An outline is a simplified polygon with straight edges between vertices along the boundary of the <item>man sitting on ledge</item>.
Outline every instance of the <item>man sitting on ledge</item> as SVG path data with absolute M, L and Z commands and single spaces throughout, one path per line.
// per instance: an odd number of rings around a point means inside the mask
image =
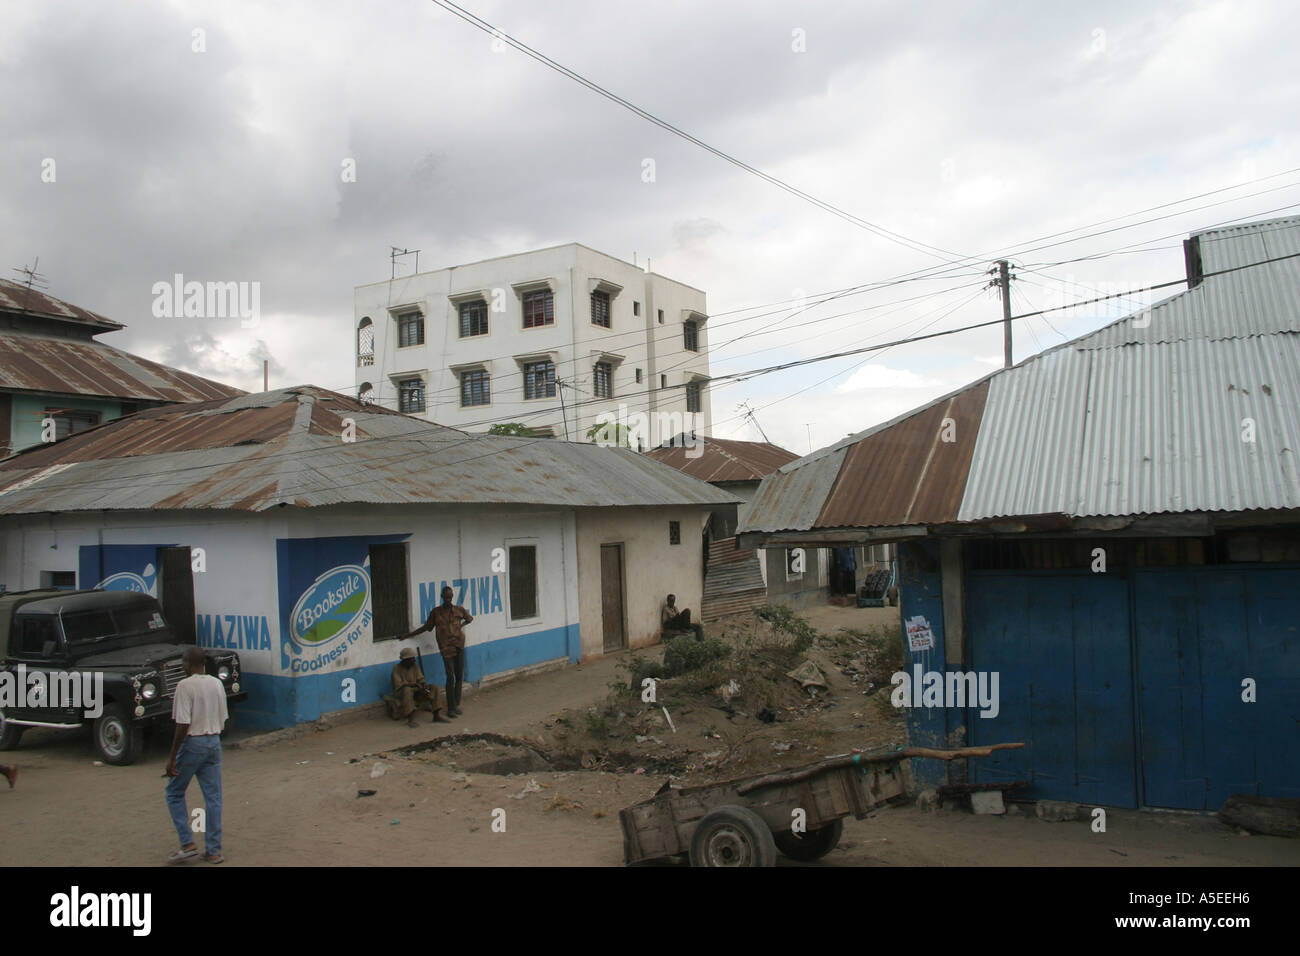
M 678 610 L 675 604 L 675 595 L 669 594 L 666 601 L 661 610 L 661 626 L 662 630 L 661 639 L 666 641 L 671 638 L 693 632 L 696 640 L 703 640 L 702 626 L 698 623 L 691 623 L 691 613 L 689 609 Z
M 401 649 L 399 662 L 394 667 L 392 673 L 392 694 L 383 696 L 391 719 L 407 718 L 408 726 L 417 727 L 414 715 L 417 710 L 431 711 L 433 722 L 451 722 L 440 713 L 439 689 L 435 686 L 427 684 L 422 673 L 418 668 L 415 649 L 409 646 Z

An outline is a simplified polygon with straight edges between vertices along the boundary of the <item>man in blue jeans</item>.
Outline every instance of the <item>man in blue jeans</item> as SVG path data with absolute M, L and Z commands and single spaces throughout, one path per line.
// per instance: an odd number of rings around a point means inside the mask
M 221 758 L 221 733 L 229 714 L 224 686 L 219 679 L 206 673 L 206 658 L 202 648 L 193 645 L 185 652 L 184 665 L 188 676 L 177 684 L 173 705 L 175 732 L 166 773 L 171 778 L 166 787 L 166 802 L 181 844 L 181 849 L 167 858 L 169 863 L 178 864 L 199 855 L 190 826 L 185 794 L 192 777 L 197 777 L 206 807 L 204 860 L 211 863 L 225 862 L 221 852 L 222 825 Z

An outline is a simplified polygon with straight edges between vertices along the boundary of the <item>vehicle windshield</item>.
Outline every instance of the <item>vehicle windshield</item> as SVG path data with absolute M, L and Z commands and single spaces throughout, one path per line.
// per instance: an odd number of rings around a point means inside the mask
M 155 610 L 147 605 L 140 606 L 90 610 L 64 613 L 62 619 L 65 637 L 71 644 L 81 644 L 100 641 L 110 638 L 152 633 L 159 628 L 154 622 Z

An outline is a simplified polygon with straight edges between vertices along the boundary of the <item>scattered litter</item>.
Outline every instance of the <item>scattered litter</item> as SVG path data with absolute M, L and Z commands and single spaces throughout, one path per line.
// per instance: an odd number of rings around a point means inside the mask
M 765 706 L 756 715 L 757 719 L 765 723 L 773 723 L 776 719 L 776 714 L 770 708 Z
M 812 688 L 829 689 L 824 675 L 814 662 L 810 660 L 806 660 L 786 675 L 800 683 L 801 687 L 806 690 Z
M 592 812 L 593 818 L 599 819 L 606 816 L 606 811 L 602 809 L 597 809 Z
M 532 793 L 540 792 L 542 788 L 535 779 L 531 778 L 529 781 L 518 794 L 508 795 L 513 799 L 523 799 L 527 794 Z
M 105 764 L 101 761 L 94 761 L 92 766 L 101 767 Z
M 469 781 L 467 775 L 463 773 L 458 773 L 453 775 L 452 780 L 455 782 L 463 783 Z
M 658 745 L 662 745 L 663 743 L 662 739 L 652 735 L 641 735 L 639 734 L 634 737 L 638 743 L 652 742 Z
M 360 798 L 365 797 L 369 797 L 374 795 L 378 792 L 373 789 L 359 789 L 357 792 L 357 797 Z
M 381 777 L 386 773 L 387 767 L 382 761 L 376 761 L 371 770 L 370 778 L 375 779 Z
M 730 679 L 725 685 L 722 685 L 717 688 L 717 693 L 722 697 L 724 701 L 729 701 L 740 693 L 741 688 L 739 682 L 734 679 Z
M 642 775 L 646 773 L 645 768 L 637 768 L 634 773 L 634 775 Z
M 788 751 L 792 748 L 793 744 L 789 742 L 773 742 L 772 747 L 776 752 L 783 753 Z
M 400 824 L 400 820 L 396 818 L 392 820 L 390 825 L 398 825 Z
M 677 732 L 676 728 L 673 722 L 671 717 L 668 712 L 665 705 L 665 707 L 661 707 L 667 721 L 674 734 Z
M 545 807 L 543 811 L 548 812 L 555 810 L 571 811 L 584 809 L 583 805 L 579 802 L 571 800 L 558 794 L 557 793 Z
M 326 752 L 326 755 L 333 756 L 331 755 L 335 755 L 335 752 Z
M 310 763 L 310 760 L 303 760 L 297 762 L 297 765 L 305 765 Z
M 352 758 L 347 761 L 347 763 L 351 764 L 360 762 L 359 758 Z

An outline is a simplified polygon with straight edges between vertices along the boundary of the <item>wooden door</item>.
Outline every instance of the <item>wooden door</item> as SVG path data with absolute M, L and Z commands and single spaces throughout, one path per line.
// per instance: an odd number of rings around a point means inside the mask
M 624 624 L 623 559 L 623 544 L 601 544 L 601 580 L 603 647 L 606 653 L 624 648 L 626 644 Z

